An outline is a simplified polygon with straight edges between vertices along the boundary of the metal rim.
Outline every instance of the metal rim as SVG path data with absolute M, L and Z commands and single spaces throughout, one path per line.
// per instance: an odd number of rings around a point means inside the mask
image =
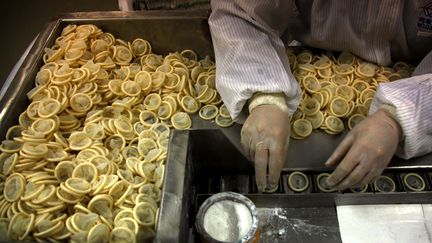
M 263 193 L 272 193 L 276 192 L 279 188 L 279 182 L 275 185 L 276 186 L 272 188 L 268 186 L 270 185 L 269 181 L 269 176 L 266 176 L 266 185 L 263 191 Z
M 384 180 L 388 182 L 392 185 L 392 189 L 389 191 L 387 192 L 394 192 L 396 189 L 396 185 L 393 179 L 388 176 L 382 175 L 383 176 L 379 176 L 377 180 L 374 183 L 374 188 L 379 192 L 386 192 L 388 191 L 384 191 L 377 186 L 377 182 L 381 180 Z
M 368 188 L 368 184 L 365 184 L 361 189 L 360 191 L 355 191 L 354 188 L 349 188 L 350 191 L 354 193 L 362 193 L 366 192 Z
M 320 184 L 320 180 L 324 177 L 328 177 L 331 175 L 328 173 L 322 173 L 318 175 L 316 180 L 317 184 L 318 187 L 320 191 L 325 192 L 334 192 L 337 190 L 333 189 L 329 189 L 325 188 Z
M 290 174 L 287 181 L 288 187 L 292 190 L 296 192 L 302 192 L 308 189 L 309 185 L 309 180 L 306 174 L 302 173 L 302 172 L 297 171 Z M 299 175 L 300 177 L 304 178 L 305 182 L 305 186 L 304 186 L 300 188 L 295 188 L 293 185 L 293 178 L 295 175 Z
M 409 173 L 405 175 L 404 174 L 403 181 L 404 184 L 409 190 L 416 191 L 416 192 L 425 190 L 426 184 L 424 180 L 419 174 L 415 173 Z M 409 176 L 412 176 L 420 180 L 422 184 L 423 185 L 419 188 L 412 187 L 407 181 Z
M 238 193 L 230 192 L 222 192 L 224 193 L 219 193 L 212 196 L 205 200 L 199 209 L 196 218 L 196 226 L 198 231 L 201 235 L 205 239 L 210 242 L 222 243 L 222 241 L 216 240 L 208 234 L 203 225 L 204 223 L 204 216 L 209 207 L 215 203 L 220 201 L 227 200 L 231 200 L 235 202 L 244 204 L 249 208 L 252 218 L 252 222 L 251 227 L 247 233 L 238 241 L 240 243 L 247 242 L 252 239 L 255 234 L 258 227 L 258 220 L 257 211 L 256 207 L 250 199 L 243 195 Z
M 278 184 L 273 188 L 268 188 L 266 187 L 263 192 L 264 193 L 270 193 L 268 194 L 276 192 L 279 188 Z

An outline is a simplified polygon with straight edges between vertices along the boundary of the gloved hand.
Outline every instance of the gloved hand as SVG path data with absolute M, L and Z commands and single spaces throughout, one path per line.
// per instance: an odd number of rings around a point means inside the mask
M 251 111 L 242 128 L 241 133 L 241 142 L 247 154 L 249 154 L 250 159 L 254 161 L 255 167 L 255 173 L 258 190 L 262 192 L 266 187 L 266 183 L 267 167 L 269 172 L 269 184 L 267 188 L 274 189 L 278 184 L 280 173 L 284 164 L 289 143 L 290 129 L 290 124 L 288 112 L 282 111 L 277 105 L 259 105 Z
M 400 126 L 386 111 L 381 109 L 361 122 L 351 130 L 326 162 L 326 166 L 337 166 L 333 173 L 329 177 L 327 181 L 328 186 L 341 190 L 355 186 L 361 186 L 376 180 L 387 166 L 395 152 L 402 134 Z

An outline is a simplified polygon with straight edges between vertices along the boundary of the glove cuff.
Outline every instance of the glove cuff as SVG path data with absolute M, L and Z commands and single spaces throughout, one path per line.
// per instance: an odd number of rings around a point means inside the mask
M 398 122 L 397 116 L 396 109 L 393 105 L 387 104 L 383 104 L 378 108 L 384 111 L 392 118 L 396 121 Z
M 390 118 L 396 122 L 399 129 L 399 139 L 401 140 L 403 139 L 403 135 L 402 130 L 400 124 L 400 122 L 397 116 L 397 112 L 396 107 L 390 104 L 382 104 L 379 108 L 378 110 L 381 110 L 385 112 Z
M 248 109 L 249 107 L 249 113 L 251 113 L 254 108 L 260 105 L 275 105 L 280 109 L 285 112 L 288 113 L 288 107 L 286 103 L 285 96 L 283 93 L 264 93 L 256 92 L 249 100 L 249 104 Z

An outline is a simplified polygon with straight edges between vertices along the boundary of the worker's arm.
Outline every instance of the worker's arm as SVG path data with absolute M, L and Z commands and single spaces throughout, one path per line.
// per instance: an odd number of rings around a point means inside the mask
M 399 123 L 402 129 L 403 135 L 401 142 L 396 153 L 399 157 L 407 159 L 420 156 L 432 152 L 432 50 L 419 64 L 415 70 L 412 77 L 380 85 L 377 91 L 369 113 L 373 113 L 384 104 L 388 104 L 395 107 L 395 117 Z
M 217 0 L 211 2 L 212 12 L 209 21 L 217 65 L 217 88 L 233 118 L 237 118 L 246 103 L 254 93 L 283 93 L 290 114 L 296 110 L 300 100 L 299 86 L 291 73 L 284 45 L 280 37 L 285 31 L 292 6 L 291 1 L 230 0 Z
M 355 185 L 359 185 L 369 183 L 379 176 L 387 166 L 395 152 L 399 157 L 407 159 L 432 152 L 432 52 L 430 52 L 417 67 L 412 77 L 388 83 L 380 84 L 376 93 L 369 112 L 370 116 L 359 124 L 349 133 L 330 158 L 326 164 L 330 166 L 338 165 L 329 179 L 329 185 L 342 189 Z
M 244 124 L 241 135 L 242 143 L 251 160 L 255 161 L 256 180 L 259 191 L 263 191 L 266 184 L 266 176 L 268 167 L 270 187 L 274 187 L 277 183 L 286 157 L 290 130 L 289 117 L 296 109 L 300 101 L 300 92 L 299 85 L 291 73 L 283 41 L 279 38 L 285 31 L 290 15 L 294 10 L 293 1 L 227 0 L 212 1 L 212 13 L 209 19 L 209 23 L 213 41 L 217 66 L 216 77 L 216 85 L 219 92 L 232 117 L 236 120 L 241 112 L 249 109 L 250 113 Z

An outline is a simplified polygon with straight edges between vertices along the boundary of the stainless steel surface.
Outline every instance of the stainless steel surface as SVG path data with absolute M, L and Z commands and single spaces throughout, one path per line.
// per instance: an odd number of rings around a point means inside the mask
M 193 242 L 193 223 L 197 207 L 201 200 L 214 193 L 224 190 L 238 190 L 245 194 L 260 208 L 284 208 L 289 211 L 298 208 L 305 208 L 313 211 L 313 208 L 320 208 L 314 217 L 303 216 L 318 226 L 320 217 L 335 217 L 334 206 L 352 204 L 413 203 L 432 203 L 431 182 L 432 154 L 406 161 L 395 157 L 387 172 L 398 178 L 397 185 L 400 191 L 392 193 L 376 193 L 372 191 L 365 193 L 317 193 L 314 180 L 317 174 L 330 170 L 322 165 L 344 136 L 328 136 L 321 132 L 314 132 L 312 136 L 304 140 L 292 140 L 290 146 L 282 178 L 292 171 L 302 171 L 308 175 L 313 184 L 310 190 L 303 193 L 288 193 L 282 179 L 277 194 L 256 194 L 256 188 L 253 176 L 254 171 L 252 164 L 242 153 L 239 134 L 241 127 L 237 124 L 230 128 L 220 129 L 212 122 L 207 122 L 193 116 L 194 128 L 189 131 L 174 131 L 171 138 L 166 170 L 164 186 L 156 237 L 156 242 Z M 168 12 L 154 11 L 150 12 L 111 12 L 79 13 L 69 14 L 49 23 L 39 35 L 29 53 L 23 57 L 23 64 L 17 67 L 16 75 L 11 74 L 11 82 L 0 91 L 4 96 L 0 97 L 0 139 L 4 138 L 5 130 L 18 121 L 18 116 L 28 104 L 26 94 L 34 85 L 34 78 L 41 65 L 44 48 L 52 45 L 64 26 L 71 23 L 78 24 L 91 23 L 125 40 L 141 37 L 150 41 L 155 52 L 165 54 L 169 52 L 188 48 L 193 49 L 201 56 L 212 55 L 212 47 L 207 22 L 207 12 L 173 11 Z M 427 190 L 423 192 L 414 192 L 406 193 L 397 172 L 422 172 L 427 180 Z M 311 240 L 305 231 L 296 236 L 297 241 L 317 242 L 318 237 Z M 334 221 L 329 220 L 325 234 L 334 235 Z M 245 180 L 250 184 L 246 187 L 242 184 Z
M 258 208 L 258 213 L 260 232 L 260 243 L 269 243 L 282 242 L 286 243 L 311 242 L 327 242 L 332 243 L 341 241 L 337 217 L 336 218 L 335 208 Z
M 282 174 L 277 193 L 271 194 L 258 194 L 255 184 L 252 165 L 236 148 L 222 130 L 217 128 L 209 129 L 204 126 L 206 122 L 198 122 L 196 127 L 188 132 L 189 134 L 187 141 L 183 142 L 175 138 L 179 131 L 174 131 L 172 135 L 172 146 L 181 146 L 187 150 L 187 160 L 184 164 L 187 175 L 182 183 L 188 185 L 187 192 L 183 194 L 183 206 L 181 212 L 188 211 L 186 215 L 182 214 L 184 224 L 189 223 L 190 230 L 176 233 L 190 242 L 199 242 L 193 224 L 195 215 L 199 207 L 207 198 L 215 193 L 227 191 L 241 192 L 253 201 L 257 208 L 262 209 L 261 219 L 268 223 L 260 224 L 260 230 L 267 233 L 261 235 L 262 242 L 338 242 L 340 239 L 335 206 L 344 205 L 393 204 L 432 203 L 432 195 L 431 180 L 426 178 L 431 169 L 406 167 L 393 168 L 385 171 L 385 175 L 391 177 L 395 182 L 397 191 L 389 193 L 382 193 L 375 190 L 370 184 L 367 191 L 362 193 L 355 193 L 350 190 L 339 192 L 324 193 L 318 187 L 317 183 L 318 175 L 323 172 L 322 167 L 301 167 L 311 184 L 306 191 L 298 193 L 287 189 L 287 178 L 297 167 L 285 168 Z M 427 189 L 422 192 L 407 192 L 401 180 L 401 174 L 413 171 L 419 173 L 428 183 Z M 286 220 L 274 214 L 275 210 L 282 210 L 283 214 Z M 162 200 L 162 208 L 170 208 L 170 202 Z M 167 164 L 172 159 L 176 158 L 175 154 L 170 152 Z M 229 131 L 234 132 L 238 127 L 232 127 Z M 165 219 L 170 222 L 171 218 L 161 218 L 162 223 Z M 208 127 L 212 127 L 213 123 L 208 123 Z M 167 183 L 172 177 L 167 177 Z M 177 181 L 177 177 L 172 178 Z M 177 230 L 174 226 L 173 231 Z
M 325 162 L 344 137 L 347 132 L 334 136 L 330 136 L 321 131 L 313 131 L 312 135 L 306 139 L 300 140 L 291 139 L 290 144 L 285 163 L 284 171 L 330 171 L 334 168 L 328 168 L 324 166 Z M 396 156 L 392 158 L 392 162 L 389 164 L 388 169 L 400 170 L 409 169 L 432 169 L 432 153 L 426 155 L 408 160 L 402 159 Z M 235 147 L 243 154 L 244 154 L 240 141 L 240 137 L 241 125 L 235 124 L 234 126 L 226 129 L 220 128 L 222 132 Z
M 0 88 L 9 75 L 12 71 L 14 66 L 25 51 L 29 44 L 52 18 L 61 13 L 84 11 L 110 11 L 118 9 L 118 0 L 75 0 L 71 1 L 67 0 L 40 0 L 36 1 L 0 1 L 0 29 L 5 33 L 0 40 L 0 53 L 2 53 L 2 58 L 0 58 Z
M 189 226 L 187 222 L 189 206 L 189 195 L 191 188 L 188 170 L 189 167 L 186 165 L 187 157 L 189 134 L 187 131 L 174 131 L 175 136 L 171 136 L 170 141 L 170 148 L 168 153 L 169 161 L 166 166 L 165 181 L 159 214 L 158 224 L 156 227 L 157 231 L 156 242 L 186 242 L 187 236 L 186 232 L 188 231 Z
M 34 44 L 37 39 L 37 35 L 33 40 L 28 46 L 24 52 L 21 56 L 18 61 L 14 66 L 3 84 L 0 88 L 0 97 L 4 97 L 6 95 L 7 91 L 7 87 L 11 86 L 14 79 L 17 74 L 18 71 L 21 67 L 25 59 L 29 54 L 30 51 L 34 45 Z M 3 87 L 4 84 L 4 89 Z

